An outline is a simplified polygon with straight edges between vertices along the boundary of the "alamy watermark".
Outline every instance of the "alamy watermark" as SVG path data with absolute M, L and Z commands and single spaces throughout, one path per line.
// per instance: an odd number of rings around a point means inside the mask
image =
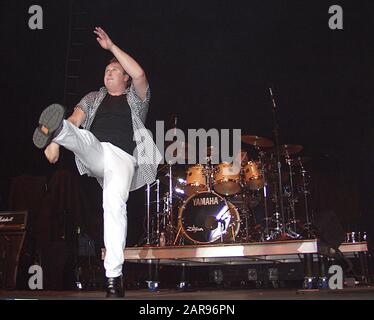
M 343 271 L 341 266 L 337 265 L 333 265 L 329 267 L 328 273 L 331 275 L 328 282 L 329 288 L 329 289 L 333 290 L 338 289 L 343 289 Z
M 39 30 L 43 29 L 43 8 L 39 5 L 31 5 L 28 10 L 28 13 L 31 15 L 28 21 L 28 25 L 31 30 Z M 342 30 L 343 28 L 343 8 L 339 5 L 331 5 L 328 10 L 328 13 L 333 15 L 328 19 L 328 25 L 331 30 L 337 30 L 335 29 Z
M 33 15 L 29 18 L 28 23 L 28 25 L 31 30 L 39 30 L 43 29 L 43 10 L 41 6 L 37 5 L 33 5 L 29 7 L 28 13 Z
M 328 13 L 333 15 L 329 18 L 328 22 L 329 28 L 332 30 L 337 30 L 335 29 L 342 30 L 343 28 L 343 10 L 341 6 L 337 5 L 333 5 L 329 7 Z
M 39 265 L 33 265 L 29 267 L 28 273 L 33 275 L 29 278 L 28 285 L 31 290 L 37 290 L 35 289 L 42 290 L 43 288 L 43 270 L 41 266 Z
M 164 121 L 156 121 L 156 145 L 157 149 L 153 148 L 154 141 L 152 132 L 146 129 L 134 130 L 134 140 L 138 143 L 135 152 L 140 165 L 157 163 L 164 164 L 206 164 L 209 158 L 211 164 L 217 164 L 221 162 L 233 164 L 233 167 L 223 169 L 235 174 L 240 171 L 240 159 L 239 159 L 241 147 L 241 129 L 218 129 L 212 128 L 208 130 L 202 129 L 187 129 L 187 137 L 181 129 L 173 128 L 165 132 Z M 232 151 L 230 153 L 230 147 L 232 147 Z

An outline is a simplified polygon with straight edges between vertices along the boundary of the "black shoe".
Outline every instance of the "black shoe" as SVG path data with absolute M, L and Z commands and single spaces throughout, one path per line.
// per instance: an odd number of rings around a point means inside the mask
M 61 131 L 64 117 L 65 115 L 65 108 L 58 104 L 52 104 L 45 109 L 41 114 L 39 120 L 39 126 L 35 130 L 33 136 L 33 141 L 36 147 L 42 149 L 46 147 L 57 134 Z
M 106 297 L 109 298 L 123 298 L 124 296 L 123 280 L 122 276 L 118 276 L 120 277 L 111 277 L 107 278 L 106 287 Z

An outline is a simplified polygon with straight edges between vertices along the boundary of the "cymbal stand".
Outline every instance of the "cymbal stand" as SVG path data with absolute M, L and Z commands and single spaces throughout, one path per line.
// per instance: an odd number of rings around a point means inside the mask
M 265 154 L 263 151 L 259 151 L 259 159 L 261 167 L 261 171 L 264 181 L 263 193 L 264 199 L 264 213 L 265 217 L 264 218 L 265 222 L 264 239 L 268 239 L 270 236 L 269 223 L 268 204 L 268 194 L 267 175 L 267 171 L 266 173 L 264 158 Z
M 271 231 L 268 237 L 264 238 L 267 240 L 276 240 L 276 238 L 280 235 L 282 235 L 283 225 L 280 218 L 279 207 L 279 196 L 276 191 L 274 195 L 275 199 L 275 203 L 276 207 L 275 208 L 275 212 L 270 220 L 273 223 L 275 223 L 275 227 L 270 229 L 272 230 Z M 273 183 L 276 184 L 277 186 L 277 183 Z
M 279 234 L 280 232 L 281 239 L 288 235 L 286 234 L 285 221 L 284 209 L 283 198 L 283 188 L 281 170 L 282 165 L 281 164 L 279 138 L 279 126 L 277 118 L 277 106 L 274 99 L 273 93 L 271 88 L 269 88 L 271 98 L 273 106 L 272 111 L 273 116 L 274 134 L 276 149 L 277 164 L 278 186 L 278 191 L 279 195 L 278 200 L 280 211 L 280 215 L 277 209 L 276 215 L 277 229 L 280 227 L 280 231 L 276 230 L 276 233 Z M 280 217 L 282 221 L 278 221 Z
M 288 223 L 288 234 L 292 236 L 294 238 L 299 238 L 300 236 L 301 235 L 296 232 L 297 228 L 297 223 L 295 209 L 295 202 L 294 193 L 293 178 L 292 161 L 288 153 L 287 153 L 285 159 L 286 157 L 286 162 L 288 165 L 289 169 L 290 189 L 290 193 L 289 200 L 292 218 Z
M 244 212 L 245 216 L 244 215 L 245 223 L 245 238 L 246 242 L 249 242 L 249 219 L 250 207 L 246 199 L 245 201 L 246 195 L 246 193 L 243 193 L 242 196 L 243 200 L 244 198 L 245 208 Z
M 302 180 L 303 186 L 304 202 L 305 208 L 305 220 L 306 218 L 305 228 L 307 232 L 307 236 L 308 238 L 312 238 L 313 237 L 312 230 L 312 225 L 309 213 L 308 199 L 308 195 L 310 195 L 310 193 L 307 189 L 306 174 L 307 172 L 304 167 L 301 160 L 301 157 L 298 157 L 298 161 L 301 169 Z

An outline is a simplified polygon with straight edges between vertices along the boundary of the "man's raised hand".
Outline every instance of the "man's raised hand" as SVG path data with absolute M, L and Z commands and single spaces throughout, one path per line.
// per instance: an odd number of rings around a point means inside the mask
M 104 30 L 100 27 L 95 27 L 94 33 L 97 35 L 97 38 L 96 38 L 99 43 L 101 47 L 107 50 L 111 50 L 114 44 L 110 38 Z

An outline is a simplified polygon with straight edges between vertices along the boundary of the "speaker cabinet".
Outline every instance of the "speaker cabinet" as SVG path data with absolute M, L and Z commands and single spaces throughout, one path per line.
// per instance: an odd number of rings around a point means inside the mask
M 17 274 L 19 261 L 25 237 L 26 229 L 27 214 L 26 210 L 21 212 L 0 212 L 0 288 L 5 289 L 14 289 L 16 286 Z

